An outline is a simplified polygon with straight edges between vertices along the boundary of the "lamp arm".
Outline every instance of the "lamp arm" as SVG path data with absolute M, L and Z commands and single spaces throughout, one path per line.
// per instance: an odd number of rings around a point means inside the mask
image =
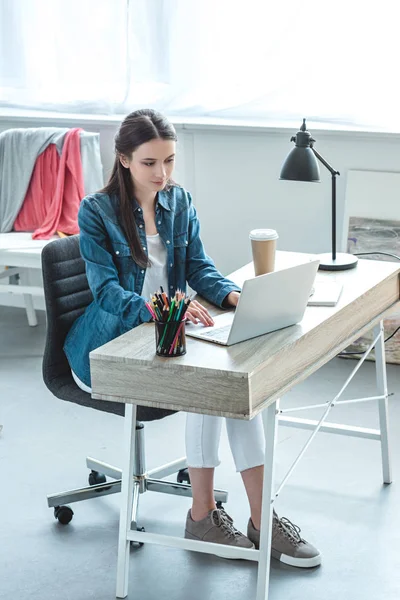
M 341 174 L 336 170 L 314 149 L 314 147 L 310 144 L 311 149 L 317 158 L 330 172 L 332 176 L 332 260 L 336 260 L 336 176 Z
M 319 153 L 314 147 L 310 144 L 311 149 L 319 161 L 329 170 L 332 175 L 340 175 L 340 172 L 334 169 Z

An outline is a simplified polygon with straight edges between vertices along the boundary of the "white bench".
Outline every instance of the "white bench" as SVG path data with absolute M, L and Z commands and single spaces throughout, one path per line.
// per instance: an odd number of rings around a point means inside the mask
M 9 284 L 0 286 L 0 292 L 22 295 L 23 297 L 29 326 L 37 326 L 37 319 L 33 301 L 33 296 L 45 297 L 42 285 L 29 285 L 29 271 L 34 270 L 41 274 L 41 253 L 44 246 L 52 240 L 32 240 L 32 233 L 23 233 L 11 232 L 11 233 L 0 233 L 0 268 L 0 279 L 11 278 Z M 18 283 L 13 283 L 13 276 L 19 276 Z

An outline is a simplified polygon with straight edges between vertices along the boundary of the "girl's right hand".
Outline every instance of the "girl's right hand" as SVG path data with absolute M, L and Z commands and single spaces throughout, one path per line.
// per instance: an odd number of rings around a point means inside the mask
M 198 301 L 192 300 L 185 314 L 188 320 L 196 324 L 200 322 L 207 326 L 211 326 L 215 324 L 211 316 L 205 307 L 201 305 Z

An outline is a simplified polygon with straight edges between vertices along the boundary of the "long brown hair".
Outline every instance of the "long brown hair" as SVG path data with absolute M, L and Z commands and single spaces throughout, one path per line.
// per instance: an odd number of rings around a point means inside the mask
M 115 151 L 116 155 L 112 171 L 108 183 L 101 191 L 110 195 L 115 194 L 119 197 L 120 207 L 120 219 L 122 228 L 129 244 L 134 261 L 140 266 L 145 268 L 150 264 L 147 256 L 143 250 L 138 233 L 133 209 L 134 187 L 130 171 L 121 164 L 120 159 L 121 154 L 128 157 L 142 144 L 155 139 L 160 139 L 177 141 L 177 136 L 173 125 L 160 113 L 151 109 L 140 109 L 129 114 L 122 123 L 115 137 Z

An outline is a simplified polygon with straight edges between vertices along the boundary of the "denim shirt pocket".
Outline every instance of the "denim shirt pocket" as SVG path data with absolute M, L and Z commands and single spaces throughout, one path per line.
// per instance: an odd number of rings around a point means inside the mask
M 112 247 L 113 259 L 119 273 L 129 273 L 134 271 L 137 266 L 135 262 L 132 257 L 130 246 L 126 244 L 112 241 Z
M 184 233 L 178 234 L 174 236 L 174 260 L 175 264 L 184 264 L 186 261 L 186 257 L 188 242 L 188 235 L 186 231 Z

